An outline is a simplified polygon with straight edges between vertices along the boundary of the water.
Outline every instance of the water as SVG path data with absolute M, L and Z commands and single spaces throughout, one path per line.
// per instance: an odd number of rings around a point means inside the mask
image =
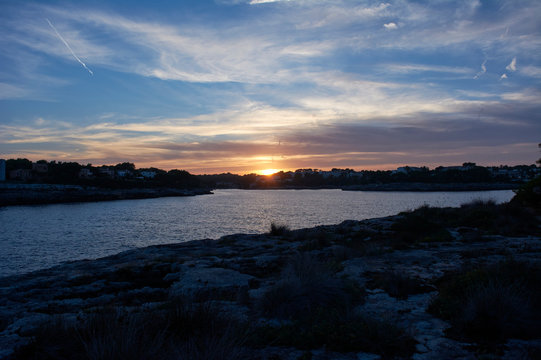
M 475 199 L 491 199 L 497 202 L 506 202 L 512 198 L 513 191 L 455 192 L 345 192 L 338 190 L 216 190 L 214 195 L 85 203 L 5 207 L 0 209 L 0 276 L 26 272 L 49 267 L 69 260 L 98 258 L 138 247 L 206 238 L 218 238 L 224 235 L 236 233 L 261 233 L 269 230 L 271 222 L 288 225 L 292 229 L 328 224 L 336 224 L 348 219 L 358 220 L 391 215 L 427 204 L 431 206 L 457 206 Z

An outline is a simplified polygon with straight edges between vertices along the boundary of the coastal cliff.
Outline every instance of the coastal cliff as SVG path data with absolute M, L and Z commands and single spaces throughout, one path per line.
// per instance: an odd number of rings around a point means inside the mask
M 61 358 L 79 359 L 120 358 L 140 359 L 151 358 L 174 359 L 424 359 L 449 358 L 472 359 L 483 357 L 510 359 L 535 359 L 541 354 L 541 312 L 538 306 L 541 296 L 541 232 L 538 215 L 518 205 L 477 202 L 457 208 L 423 208 L 389 217 L 295 230 L 274 223 L 268 234 L 237 234 L 215 239 L 142 248 L 91 261 L 74 261 L 49 269 L 0 279 L 0 359 Z

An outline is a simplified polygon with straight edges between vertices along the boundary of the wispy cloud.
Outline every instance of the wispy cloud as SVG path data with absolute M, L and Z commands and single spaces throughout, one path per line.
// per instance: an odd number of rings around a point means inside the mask
M 89 75 L 93 75 L 93 72 L 87 66 L 74 52 L 70 46 L 53 25 L 50 21 L 49 19 L 46 19 L 47 22 L 61 41 L 63 42 L 70 52 L 75 59 L 91 74 Z
M 481 71 L 478 72 L 474 77 L 474 79 L 478 79 L 481 76 L 486 73 L 487 69 L 486 66 L 487 60 L 485 59 L 481 65 Z
M 539 66 L 529 65 L 531 66 L 527 66 L 521 67 L 520 72 L 521 73 L 527 76 L 533 77 L 536 78 L 541 78 L 541 67 Z
M 0 44 L 5 50 L 0 56 L 0 97 L 10 102 L 0 126 L 0 146 L 3 154 L 40 154 L 93 162 L 133 161 L 170 168 L 179 166 L 199 172 L 215 169 L 244 171 L 254 167 L 254 161 L 267 161 L 280 152 L 285 158 L 282 165 L 289 167 L 382 165 L 412 159 L 437 162 L 470 161 L 468 154 L 488 162 L 500 147 L 526 154 L 521 144 L 532 143 L 539 119 L 538 98 L 541 40 L 536 15 L 541 9 L 539 1 L 526 1 L 519 7 L 505 0 L 487 7 L 478 1 L 457 3 L 452 1 L 422 2 L 403 0 L 370 3 L 345 1 L 296 1 L 265 6 L 256 0 L 217 0 L 185 13 L 161 11 L 173 5 L 159 5 L 147 13 L 116 11 L 90 3 L 65 7 L 32 3 L 10 7 L 11 15 L 0 11 Z M 74 57 L 89 73 L 93 73 L 82 60 L 106 70 L 103 75 L 115 74 L 97 90 L 82 86 L 66 72 L 58 54 Z M 55 108 L 33 101 L 32 108 L 16 111 L 12 99 L 36 99 L 32 86 L 39 92 L 61 100 Z M 31 116 L 67 121 L 70 126 L 48 121 L 33 122 Z M 99 109 L 85 100 L 102 96 Z M 52 19 L 62 33 L 62 37 L 50 20 L 46 27 L 43 18 Z M 437 142 L 446 144 L 439 152 Z M 53 82 L 63 78 L 74 82 Z M 102 94 L 110 90 L 111 100 Z M 533 161 L 537 147 L 532 146 Z M 235 5 L 224 10 L 223 4 Z
M 516 57 L 514 57 L 510 63 L 506 67 L 507 70 L 513 72 L 517 70 L 516 61 Z
M 254 5 L 267 3 L 284 2 L 288 2 L 293 0 L 251 0 L 249 3 L 249 4 Z
M 439 65 L 415 64 L 383 64 L 379 66 L 389 72 L 406 74 L 415 73 L 425 72 L 448 73 L 460 74 L 464 75 L 472 73 L 472 69 L 464 67 L 452 66 Z

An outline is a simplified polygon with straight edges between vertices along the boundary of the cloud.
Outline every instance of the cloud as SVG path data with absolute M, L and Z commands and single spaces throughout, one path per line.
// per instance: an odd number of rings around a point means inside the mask
M 288 110 L 273 108 L 260 104 L 247 104 L 225 114 L 217 113 L 188 118 L 175 118 L 125 123 L 115 123 L 113 119 L 85 126 L 38 118 L 33 125 L 0 125 L 0 151 L 8 153 L 5 149 L 17 149 L 19 156 L 45 157 L 49 154 L 63 154 L 74 161 L 102 164 L 136 159 L 138 166 L 155 166 L 167 168 L 181 167 L 195 173 L 231 171 L 248 172 L 272 161 L 280 168 L 318 167 L 325 168 L 341 166 L 358 168 L 392 166 L 397 163 L 406 163 L 433 166 L 469 161 L 500 164 L 507 159 L 516 163 L 525 153 L 536 161 L 538 140 L 536 136 L 541 130 L 539 95 L 534 89 L 524 93 L 507 93 L 505 99 L 511 103 L 500 103 L 491 100 L 451 102 L 437 111 L 421 110 L 389 116 L 365 114 L 362 118 L 321 112 L 314 122 L 314 111 Z M 524 144 L 531 144 L 530 150 Z
M 501 75 L 500 80 L 507 79 L 508 78 L 507 73 L 506 75 L 505 73 Z
M 23 98 L 27 96 L 28 95 L 28 91 L 21 87 L 12 84 L 0 82 L 0 100 L 12 99 Z
M 450 73 L 466 75 L 472 72 L 470 68 L 454 66 L 449 66 L 426 64 L 406 64 L 401 63 L 397 64 L 381 64 L 380 67 L 386 71 L 403 74 L 417 73 L 422 72 L 427 72 Z
M 514 57 L 509 65 L 506 66 L 506 69 L 509 71 L 513 72 L 517 70 L 516 63 L 516 57 Z
M 529 65 L 531 66 L 525 66 L 521 67 L 520 72 L 521 73 L 527 76 L 529 76 L 535 78 L 541 78 L 541 67 L 537 66 Z
M 74 58 L 91 74 L 89 75 L 93 75 L 93 72 L 87 66 L 74 52 L 70 46 L 67 42 L 60 34 L 50 21 L 49 19 L 45 19 L 58 37 L 65 45 L 71 53 Z
M 293 0 L 252 0 L 248 3 L 251 5 L 254 5 L 267 3 L 282 2 L 288 2 Z
M 24 9 L 10 16 L 0 15 L 0 42 L 5 50 L 1 55 L 0 97 L 29 99 L 35 86 L 41 93 L 64 100 L 58 111 L 75 125 L 69 128 L 48 123 L 36 124 L 22 116 L 5 118 L 13 127 L 0 129 L 0 147 L 16 144 L 21 153 L 39 150 L 38 138 L 51 151 L 53 144 L 66 143 L 58 152 L 94 162 L 135 159 L 168 167 L 184 163 L 192 169 L 215 168 L 233 169 L 249 166 L 251 161 L 271 158 L 279 141 L 289 166 L 339 163 L 361 165 L 378 161 L 384 165 L 410 156 L 432 162 L 457 160 L 478 145 L 487 160 L 496 145 L 485 143 L 480 135 L 499 132 L 528 135 L 507 125 L 524 121 L 511 108 L 520 112 L 538 102 L 538 92 L 521 90 L 539 88 L 540 71 L 538 50 L 541 39 L 534 14 L 539 13 L 541 4 L 534 1 L 515 7 L 489 13 L 477 2 L 457 6 L 451 1 L 425 2 L 396 1 L 368 3 L 344 1 L 292 1 L 286 6 L 249 6 L 249 0 L 230 0 L 240 6 L 226 16 L 190 12 L 190 16 L 157 12 L 141 15 L 103 10 L 91 4 L 62 7 L 30 4 L 13 8 Z M 80 114 L 71 114 L 64 98 L 69 91 L 54 92 L 43 74 L 65 76 L 58 55 L 68 55 L 66 48 L 95 66 L 115 72 L 116 80 L 131 84 L 120 88 L 118 105 L 105 100 L 99 109 L 81 101 Z M 496 60 L 514 58 L 509 65 L 521 74 L 513 82 L 496 84 L 501 73 L 487 74 L 487 62 L 501 70 L 506 64 Z M 44 15 L 53 20 L 69 42 L 69 46 L 54 32 L 43 21 Z M 447 131 L 452 134 L 441 153 L 431 138 L 439 139 Z M 37 116 L 50 113 L 49 107 L 37 103 L 32 111 Z M 136 83 L 140 97 L 134 98 L 132 90 L 121 92 Z M 469 62 L 471 58 L 484 59 L 476 75 L 478 64 Z M 459 138 L 470 130 L 479 138 Z M 519 146 L 519 135 L 505 146 Z M 540 122 L 538 113 L 531 111 L 530 117 Z M 205 154 L 201 165 L 194 154 Z M 522 56 L 520 69 L 516 65 L 516 55 Z M 75 119 L 84 119 L 86 125 L 79 125 Z M 511 27 L 506 37 L 499 36 Z M 221 154 L 213 160 L 212 152 Z
M 478 72 L 474 77 L 474 79 L 478 79 L 481 75 L 485 74 L 487 70 L 486 66 L 487 60 L 485 59 L 481 65 L 481 71 Z

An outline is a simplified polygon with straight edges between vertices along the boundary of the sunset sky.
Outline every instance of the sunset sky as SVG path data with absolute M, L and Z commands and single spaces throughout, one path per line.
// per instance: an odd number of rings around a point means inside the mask
M 541 140 L 541 1 L 309 1 L 236 0 L 150 1 L 2 1 L 0 10 L 0 157 L 73 161 L 97 165 L 133 161 L 137 167 L 182 168 L 196 174 L 230 172 L 242 174 L 267 169 L 323 168 L 390 169 L 405 165 L 454 165 L 472 161 L 482 165 L 533 164 L 540 156 L 537 145 Z

